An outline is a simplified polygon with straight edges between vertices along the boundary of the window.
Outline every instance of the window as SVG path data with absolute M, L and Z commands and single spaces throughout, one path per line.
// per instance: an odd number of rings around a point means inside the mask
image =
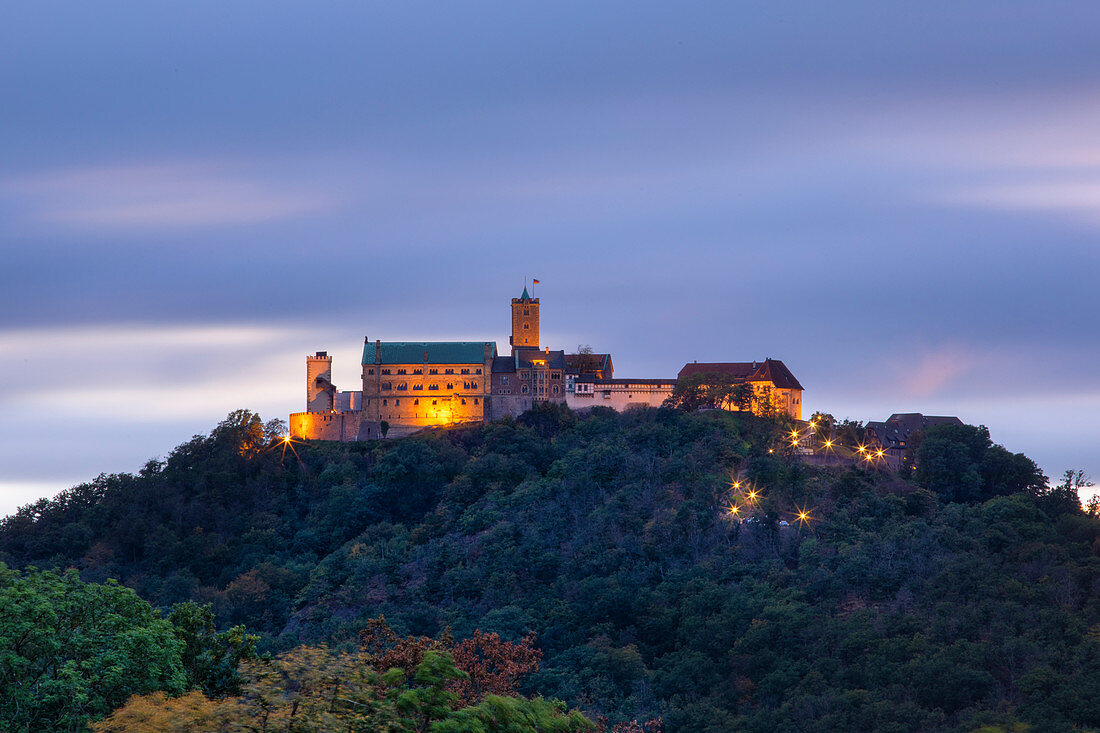
M 530 326 L 528 323 L 524 323 L 524 330 L 529 330 Z
M 521 390 L 522 394 L 527 394 L 529 390 L 529 388 L 527 384 L 523 385 Z
M 560 372 L 554 372 L 552 373 L 551 374 L 551 379 L 558 380 L 560 380 L 561 376 Z
M 399 399 L 395 399 L 395 406 L 399 406 L 400 405 L 400 401 Z
M 388 375 L 391 373 L 390 369 L 386 368 L 388 369 L 381 369 L 380 372 L 383 375 Z
M 406 373 L 406 369 L 397 369 L 397 374 L 400 375 L 405 375 Z
M 381 384 L 381 389 L 384 390 L 388 390 L 392 389 L 392 384 L 388 382 Z
M 521 380 L 525 380 L 529 379 L 529 373 L 525 371 L 524 371 L 520 373 L 520 376 Z
M 415 391 L 418 390 L 423 390 L 423 384 L 414 384 L 412 389 Z
M 477 368 L 475 371 L 475 374 L 480 375 L 482 374 L 482 370 L 481 368 Z
M 414 375 L 422 375 L 423 373 L 423 369 L 421 368 L 416 368 L 412 371 Z
M 432 405 L 437 405 L 437 400 L 433 399 L 432 401 Z
M 375 369 L 371 368 L 369 369 L 368 370 L 368 375 L 372 375 L 374 374 L 374 370 Z
M 466 405 L 466 399 L 465 398 L 461 399 L 461 405 Z
M 414 405 L 419 405 L 419 399 L 414 399 Z
M 385 399 L 382 400 L 383 405 L 387 405 L 387 400 Z
M 408 389 L 408 387 L 407 383 L 401 383 L 397 385 L 397 389 L 403 391 Z
M 475 396 L 474 401 L 474 405 L 478 405 L 479 403 L 478 397 L 477 399 Z
M 471 371 L 467 368 L 463 368 L 462 370 L 461 368 L 461 374 L 469 374 L 470 372 Z
M 555 395 L 559 393 L 559 388 L 556 384 L 553 388 L 553 392 Z
M 454 372 L 453 368 L 448 368 L 443 372 L 446 374 L 454 374 Z
M 429 369 L 429 374 L 431 375 L 438 374 L 438 369 Z
M 429 391 L 430 390 L 438 390 L 440 385 L 436 384 L 432 384 L 428 386 Z
M 453 390 L 454 388 L 453 383 L 448 383 L 447 382 L 446 387 L 448 390 Z
M 527 308 L 523 309 L 523 314 L 524 316 L 528 316 L 529 314 L 529 310 L 530 309 Z
M 508 382 L 508 378 L 506 375 L 501 377 L 501 379 L 500 383 L 502 386 L 507 385 L 508 385 L 509 381 Z
M 471 389 L 475 389 L 474 390 L 478 389 L 478 382 L 474 381 L 475 382 L 471 382 Z

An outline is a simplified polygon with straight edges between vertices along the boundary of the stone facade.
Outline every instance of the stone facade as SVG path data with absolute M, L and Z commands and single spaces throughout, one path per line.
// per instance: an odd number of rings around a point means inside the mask
M 673 392 L 677 379 L 613 379 L 611 354 L 569 353 L 540 346 L 540 302 L 524 289 L 521 297 L 511 299 L 511 354 L 499 355 L 494 342 L 390 342 L 365 340 L 361 367 L 362 390 L 338 391 L 332 383 L 332 358 L 322 351 L 306 358 L 306 412 L 290 414 L 290 433 L 293 438 L 347 441 L 405 436 L 430 427 L 515 417 L 543 402 L 563 403 L 578 411 L 604 405 L 620 411 L 637 407 L 660 407 Z M 769 359 L 762 363 L 687 364 L 679 376 L 704 368 L 734 369 L 753 386 L 757 401 L 768 400 L 781 412 L 801 419 L 801 387 L 783 364 Z
M 539 331 L 540 321 L 539 310 L 540 306 L 539 299 L 529 297 L 526 286 L 520 298 L 513 298 L 511 302 L 512 322 L 512 334 L 510 338 L 510 345 L 513 349 L 518 348 L 539 348 Z
M 786 415 L 796 420 L 802 420 L 802 386 L 782 361 L 767 358 L 762 362 L 729 362 L 707 363 L 694 362 L 686 365 L 679 371 L 678 378 L 718 375 L 736 383 L 746 383 L 751 385 L 753 393 L 752 412 L 759 414 L 768 406 L 777 413 Z M 736 412 L 739 408 L 732 404 L 728 409 Z
M 676 379 L 601 379 L 590 377 L 577 377 L 572 382 L 572 390 L 567 393 L 566 403 L 571 409 L 579 411 L 599 406 L 609 407 L 618 411 L 644 407 L 659 407 L 671 396 L 676 384 Z
M 307 358 L 306 382 L 307 404 L 307 412 L 327 412 L 334 409 L 336 388 L 331 381 L 332 357 L 325 352 L 317 352 L 315 356 Z
M 456 423 L 481 421 L 485 419 L 487 398 L 490 394 L 491 369 L 497 352 L 493 342 L 372 342 L 366 341 L 362 366 L 363 389 L 361 410 L 365 419 L 400 428 L 422 428 Z

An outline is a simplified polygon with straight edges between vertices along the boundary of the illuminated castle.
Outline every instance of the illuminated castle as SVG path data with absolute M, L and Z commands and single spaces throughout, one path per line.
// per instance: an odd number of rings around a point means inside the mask
M 498 355 L 495 342 L 389 342 L 365 340 L 362 361 L 362 390 L 340 392 L 332 382 L 332 358 L 325 351 L 306 358 L 306 412 L 290 414 L 290 432 L 294 438 L 348 441 L 405 436 L 428 427 L 493 420 L 521 414 L 541 402 L 565 403 L 577 411 L 603 405 L 619 410 L 644 406 L 658 407 L 671 395 L 677 379 L 614 379 L 610 354 L 570 354 L 539 345 L 540 300 L 530 296 L 525 286 L 521 297 L 511 299 L 510 354 Z M 768 370 L 753 370 L 752 382 L 778 380 L 776 394 L 783 394 L 782 412 L 801 419 L 801 387 L 781 362 L 767 360 Z

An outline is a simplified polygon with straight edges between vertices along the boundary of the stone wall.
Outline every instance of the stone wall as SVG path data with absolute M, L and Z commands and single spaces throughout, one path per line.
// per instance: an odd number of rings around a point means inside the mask
M 323 352 L 319 352 L 314 356 L 307 356 L 306 383 L 306 410 L 312 412 L 323 412 L 332 410 L 334 406 L 333 397 L 333 390 L 327 387 L 331 386 L 331 376 L 332 357 L 327 355 Z M 323 383 L 318 384 L 319 377 Z
M 524 300 L 513 298 L 511 302 L 512 316 L 512 336 L 509 343 L 514 347 L 539 347 L 539 336 L 540 321 L 539 310 L 540 304 L 537 298 Z
M 609 407 L 621 412 L 634 407 L 660 407 L 671 394 L 675 385 L 675 380 L 653 384 L 640 381 L 632 384 L 625 380 L 624 384 L 601 384 L 597 382 L 590 393 L 576 391 L 567 393 L 566 404 L 576 412 L 598 406 Z
M 361 415 L 360 411 L 330 412 L 310 412 L 294 413 L 290 415 L 289 428 L 291 437 L 296 439 L 311 440 L 354 441 L 359 439 Z

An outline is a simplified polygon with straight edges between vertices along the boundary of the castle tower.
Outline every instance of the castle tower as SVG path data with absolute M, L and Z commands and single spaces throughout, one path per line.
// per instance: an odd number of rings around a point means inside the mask
M 513 348 L 520 347 L 528 347 L 539 348 L 539 299 L 530 297 L 525 285 L 521 298 L 513 298 L 511 302 L 512 316 L 512 334 L 510 338 L 510 343 Z
M 307 401 L 306 412 L 328 412 L 334 409 L 336 387 L 331 383 L 331 373 L 332 357 L 325 352 L 320 351 L 314 356 L 306 356 L 307 375 L 306 393 Z

